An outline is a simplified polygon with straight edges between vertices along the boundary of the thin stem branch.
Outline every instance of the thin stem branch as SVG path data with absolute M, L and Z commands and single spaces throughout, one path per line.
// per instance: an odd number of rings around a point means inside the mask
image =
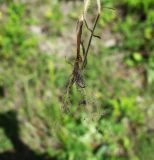
M 89 52 L 89 48 L 90 48 L 93 36 L 96 26 L 100 17 L 100 14 L 98 14 L 95 21 L 93 28 L 91 32 L 90 38 L 89 39 L 87 48 L 85 54 L 84 59 L 82 65 L 82 69 L 84 69 L 86 65 L 88 53 Z

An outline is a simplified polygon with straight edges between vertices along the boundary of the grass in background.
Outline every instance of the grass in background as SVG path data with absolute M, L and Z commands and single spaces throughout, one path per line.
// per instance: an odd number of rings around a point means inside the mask
M 95 39 L 88 58 L 88 63 L 85 76 L 86 86 L 86 97 L 88 101 L 88 108 L 89 112 L 83 112 L 83 106 L 77 107 L 77 100 L 80 95 L 74 87 L 72 94 L 72 108 L 76 111 L 76 115 L 72 117 L 66 114 L 62 114 L 60 109 L 62 104 L 63 88 L 66 82 L 68 76 L 71 72 L 71 66 L 65 60 L 65 56 L 59 54 L 64 49 L 62 43 L 67 44 L 67 40 L 62 39 L 67 35 L 63 33 L 72 31 L 75 26 L 76 20 L 82 4 L 79 2 L 49 1 L 42 1 L 26 2 L 14 1 L 0 2 L 0 87 L 0 117 L 9 111 L 15 111 L 19 122 L 20 132 L 20 136 L 23 141 L 38 154 L 47 152 L 48 155 L 61 160 L 66 159 L 74 160 L 78 159 L 95 160 L 111 160 L 130 159 L 132 160 L 153 159 L 153 117 L 154 113 L 153 104 L 153 80 L 154 82 L 153 57 L 153 11 L 152 7 L 153 1 L 148 1 L 142 2 L 139 0 L 134 1 L 128 0 L 113 3 L 113 1 L 102 1 L 102 5 L 106 6 L 115 7 L 120 16 L 116 18 L 115 13 L 104 8 L 97 32 L 102 33 L 102 38 L 106 36 L 106 39 L 99 42 Z M 0 153 L 13 148 L 11 142 L 7 137 L 4 131 L 3 123 L 0 118 Z M 66 56 L 70 59 L 75 56 L 75 52 L 67 49 Z M 64 7 L 69 9 L 70 13 L 65 13 Z M 108 39 L 112 40 L 113 44 L 107 44 Z M 68 37 L 68 41 L 74 41 L 73 37 Z M 109 37 L 106 35 L 109 31 Z M 58 40 L 59 36 L 62 40 Z

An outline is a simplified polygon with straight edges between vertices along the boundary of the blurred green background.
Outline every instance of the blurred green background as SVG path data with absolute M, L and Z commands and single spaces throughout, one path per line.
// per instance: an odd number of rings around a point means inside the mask
M 77 115 L 71 116 L 61 112 L 62 100 L 64 87 L 73 67 L 68 62 L 73 63 L 76 49 L 76 23 L 83 7 L 83 1 L 75 0 L 31 0 L 0 0 L 0 156 L 7 151 L 17 152 L 12 139 L 19 139 L 38 155 L 45 154 L 49 157 L 53 157 L 59 160 L 154 160 L 154 155 L 153 151 L 154 147 L 154 68 L 154 0 L 121 0 L 117 1 L 111 0 L 102 0 L 102 10 L 100 21 L 97 27 L 96 34 L 101 35 L 102 39 L 93 39 L 88 58 L 88 64 L 84 74 L 86 86 L 84 93 L 74 87 L 71 94 L 71 106 Z M 91 26 L 96 14 L 91 7 L 87 16 L 89 25 Z M 86 98 L 88 102 L 85 112 L 84 105 L 77 105 L 82 97 Z M 13 122 L 18 123 L 19 128 L 17 133 L 17 128 L 13 127 Z M 103 7 L 113 7 L 115 10 L 104 8 Z M 7 113 L 15 113 L 16 116 L 12 116 Z

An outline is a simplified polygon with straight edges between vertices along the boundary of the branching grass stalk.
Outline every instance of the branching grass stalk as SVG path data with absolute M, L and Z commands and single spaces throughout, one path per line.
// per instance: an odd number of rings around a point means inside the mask
M 66 89 L 65 94 L 63 98 L 63 105 L 62 110 L 70 113 L 70 111 L 68 107 L 68 105 L 70 97 L 70 93 L 73 85 L 76 84 L 77 88 L 81 91 L 82 89 L 84 93 L 85 91 L 85 84 L 83 80 L 83 74 L 82 76 L 83 71 L 86 66 L 87 62 L 87 58 L 90 46 L 91 46 L 92 38 L 95 37 L 99 38 L 99 36 L 96 36 L 94 33 L 100 16 L 100 12 L 101 8 L 100 4 L 100 0 L 97 0 L 98 13 L 96 18 L 92 29 L 89 28 L 87 23 L 86 20 L 86 14 L 88 9 L 89 3 L 90 5 L 90 0 L 85 0 L 84 3 L 84 9 L 83 13 L 79 19 L 77 25 L 76 45 L 76 56 L 75 61 L 73 66 L 73 70 L 68 81 L 67 86 L 66 84 Z M 88 45 L 86 49 L 85 50 L 84 44 L 82 38 L 82 34 L 84 24 L 86 27 L 90 32 L 90 36 L 88 41 Z M 88 102 L 84 102 L 86 101 L 84 98 L 83 102 L 86 104 Z M 83 54 L 81 55 L 81 48 L 82 46 L 82 50 Z

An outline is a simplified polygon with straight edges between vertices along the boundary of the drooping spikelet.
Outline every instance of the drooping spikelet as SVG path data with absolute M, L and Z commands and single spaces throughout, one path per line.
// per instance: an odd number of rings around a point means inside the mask
M 90 6 L 90 5 L 94 4 L 96 1 L 97 5 L 97 10 L 99 15 L 101 11 L 101 4 L 100 0 L 95 0 L 95 1 L 94 3 L 94 0 L 84 0 L 84 13 L 83 11 L 85 17 L 87 13 Z M 92 2 L 93 2 L 93 3 L 92 4 Z
M 84 16 L 86 16 L 88 9 L 90 5 L 90 0 L 84 0 Z
M 100 14 L 101 10 L 101 4 L 100 0 L 97 0 L 98 13 Z

